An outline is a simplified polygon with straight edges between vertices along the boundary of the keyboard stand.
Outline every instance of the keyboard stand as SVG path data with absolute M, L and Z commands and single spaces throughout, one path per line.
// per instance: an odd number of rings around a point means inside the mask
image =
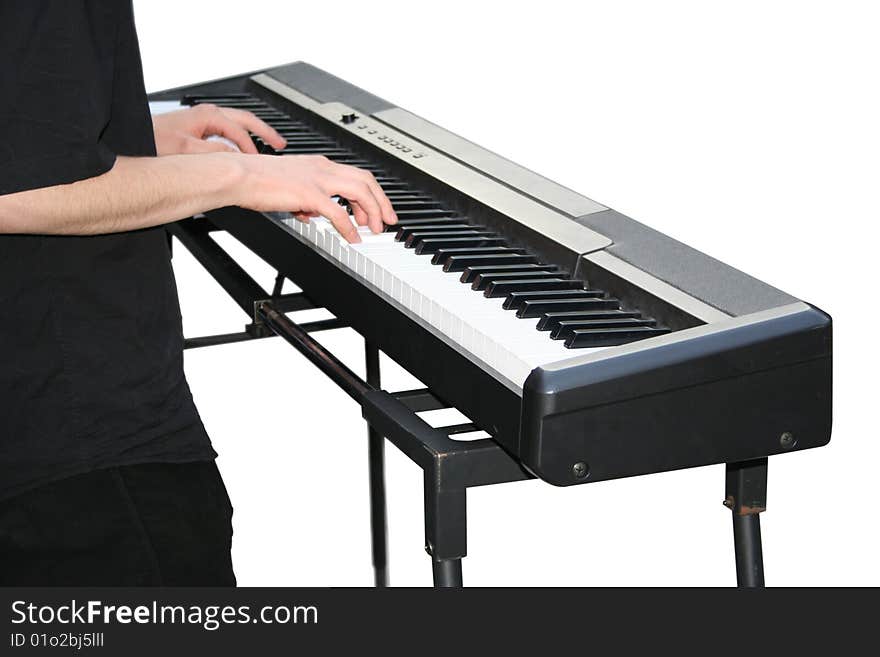
M 418 412 L 451 407 L 427 389 L 392 392 L 382 391 L 378 348 L 365 340 L 366 380 L 360 378 L 312 337 L 311 333 L 348 326 L 337 318 L 296 324 L 285 313 L 318 307 L 303 293 L 281 294 L 285 278 L 279 272 L 270 295 L 213 240 L 210 234 L 218 230 L 207 218 L 199 217 L 170 224 L 167 231 L 185 246 L 252 320 L 242 332 L 185 339 L 184 348 L 188 349 L 279 336 L 303 354 L 359 404 L 368 426 L 372 554 L 376 587 L 388 586 L 386 510 L 384 478 L 384 440 L 390 441 L 424 471 L 425 547 L 432 560 L 434 587 L 462 587 L 462 559 L 466 556 L 467 524 L 466 498 L 468 488 L 535 478 L 491 438 L 457 442 L 452 436 L 477 429 L 471 424 L 434 428 L 419 417 Z M 766 506 L 767 458 L 727 465 L 725 505 L 733 511 L 734 541 L 738 586 L 759 587 L 764 585 L 759 516 Z

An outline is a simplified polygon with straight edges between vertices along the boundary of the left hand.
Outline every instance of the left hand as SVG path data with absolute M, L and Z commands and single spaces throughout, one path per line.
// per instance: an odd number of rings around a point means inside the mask
M 258 136 L 275 149 L 282 149 L 287 142 L 270 126 L 250 112 L 233 108 L 224 108 L 209 104 L 200 104 L 191 108 L 162 114 L 152 117 L 157 151 L 159 155 L 202 153 L 235 150 L 221 141 L 206 141 L 207 137 L 214 135 L 222 136 L 234 143 L 242 153 L 258 153 L 248 132 Z

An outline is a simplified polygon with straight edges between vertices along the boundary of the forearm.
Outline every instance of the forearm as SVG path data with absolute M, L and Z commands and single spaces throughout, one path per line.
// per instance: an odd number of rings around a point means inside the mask
M 61 185 L 0 196 L 0 233 L 89 235 L 127 231 L 159 225 L 187 217 L 214 208 L 238 203 L 236 196 L 243 174 L 233 155 L 215 153 L 209 154 L 135 158 L 119 157 L 111 170 L 103 175 L 66 185 Z

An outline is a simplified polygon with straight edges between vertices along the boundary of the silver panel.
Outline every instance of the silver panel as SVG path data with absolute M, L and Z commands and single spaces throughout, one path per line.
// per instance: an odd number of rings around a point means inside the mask
M 631 284 L 646 291 L 654 296 L 667 302 L 671 305 L 708 324 L 729 319 L 730 315 L 704 302 L 636 267 L 606 251 L 602 251 L 583 256 L 583 258 L 619 276 Z
M 399 107 L 378 111 L 373 116 L 415 138 L 426 143 L 456 160 L 468 165 L 534 199 L 573 217 L 582 216 L 609 209 L 604 206 L 504 158 Z
M 570 217 L 544 205 L 446 155 L 438 150 L 371 117 L 358 116 L 357 120 L 347 124 L 340 122 L 344 114 L 360 114 L 346 105 L 336 102 L 321 103 L 265 74 L 257 74 L 250 79 L 255 83 L 332 122 L 343 129 L 470 197 L 508 217 L 512 220 L 579 254 L 591 253 L 609 246 L 613 241 L 595 231 L 572 221 Z

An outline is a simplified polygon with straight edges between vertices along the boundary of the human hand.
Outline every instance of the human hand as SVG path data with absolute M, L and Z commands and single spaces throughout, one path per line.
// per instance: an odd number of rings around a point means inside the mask
M 385 224 L 397 224 L 397 217 L 389 200 L 370 172 L 347 165 L 335 163 L 323 156 L 317 155 L 283 156 L 261 155 L 236 156 L 245 172 L 235 196 L 237 205 L 260 211 L 289 211 L 306 222 L 311 217 L 321 215 L 329 219 L 340 234 L 351 243 L 359 243 L 360 237 L 346 210 L 330 197 L 337 196 L 345 198 L 350 204 L 357 225 L 368 226 L 375 233 L 383 232 Z
M 185 154 L 230 151 L 234 149 L 221 141 L 207 141 L 207 137 L 214 135 L 223 137 L 234 143 L 241 152 L 253 154 L 257 152 L 248 131 L 258 136 L 275 149 L 282 149 L 287 142 L 270 126 L 249 111 L 233 108 L 224 108 L 209 104 L 200 104 L 191 108 L 160 114 L 153 117 L 154 134 L 158 155 Z

